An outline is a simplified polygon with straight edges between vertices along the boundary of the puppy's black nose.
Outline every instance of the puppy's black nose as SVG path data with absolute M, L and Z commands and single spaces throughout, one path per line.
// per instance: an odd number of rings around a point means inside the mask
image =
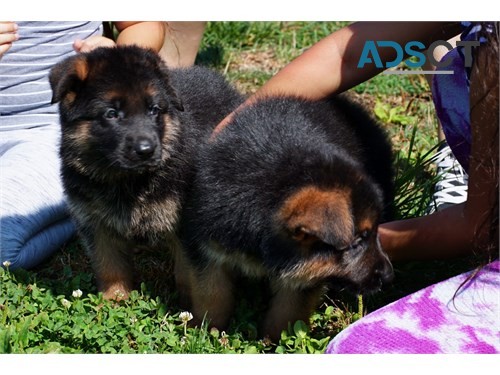
M 147 158 L 151 156 L 154 152 L 156 148 L 156 144 L 149 139 L 145 138 L 141 138 L 135 143 L 134 150 L 139 157 L 143 158 Z

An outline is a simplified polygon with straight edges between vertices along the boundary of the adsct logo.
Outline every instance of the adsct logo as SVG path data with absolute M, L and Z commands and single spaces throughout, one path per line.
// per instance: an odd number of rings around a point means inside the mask
M 388 40 L 382 41 L 374 41 L 370 40 L 365 42 L 357 67 L 362 68 L 368 64 L 373 64 L 378 68 L 384 68 L 386 69 L 394 67 L 404 61 L 405 53 L 410 57 L 415 57 L 415 59 L 406 61 L 407 65 L 412 68 L 418 68 L 423 66 L 427 60 L 434 66 L 440 68 L 445 68 L 451 64 L 451 57 L 438 61 L 434 58 L 433 53 L 434 49 L 439 46 L 443 46 L 450 50 L 454 49 L 452 45 L 446 41 L 441 40 L 433 42 L 427 49 L 423 43 L 418 41 L 410 41 L 403 47 L 397 42 Z M 480 45 L 479 41 L 458 41 L 457 46 L 463 47 L 463 52 L 465 60 L 465 67 L 472 67 L 472 48 Z M 453 70 L 385 70 L 383 74 L 454 74 Z M 396 59 L 383 63 L 380 57 L 379 48 L 392 48 L 396 53 Z

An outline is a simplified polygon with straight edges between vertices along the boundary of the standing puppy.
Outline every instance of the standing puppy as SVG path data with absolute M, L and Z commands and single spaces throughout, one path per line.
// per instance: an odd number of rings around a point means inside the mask
M 53 102 L 59 102 L 62 137 L 60 151 L 62 162 L 62 179 L 71 214 L 93 263 L 99 288 L 106 298 L 126 298 L 133 287 L 133 268 L 130 260 L 134 249 L 140 247 L 177 248 L 176 230 L 180 211 L 184 201 L 184 194 L 192 175 L 192 154 L 197 142 L 208 135 L 216 124 L 242 101 L 242 97 L 218 74 L 202 67 L 169 71 L 155 52 L 137 47 L 98 48 L 89 53 L 71 57 L 56 65 L 51 71 L 50 80 L 53 91 Z
M 262 100 L 238 112 L 230 124 L 200 151 L 196 162 L 197 173 L 189 201 L 186 206 L 183 234 L 193 313 L 199 321 L 206 314 L 212 324 L 220 328 L 226 328 L 234 308 L 234 280 L 236 275 L 269 279 L 272 296 L 262 332 L 277 340 L 288 324 L 300 319 L 307 321 L 328 283 L 351 287 L 355 292 L 375 291 L 392 278 L 392 267 L 378 240 L 377 227 L 383 216 L 390 213 L 393 193 L 391 148 L 384 133 L 362 108 L 341 97 L 315 102 L 289 97 L 279 97 Z

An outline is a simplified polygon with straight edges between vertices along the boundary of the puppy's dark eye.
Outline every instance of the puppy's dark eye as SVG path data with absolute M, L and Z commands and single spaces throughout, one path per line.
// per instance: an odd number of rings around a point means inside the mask
M 119 117 L 119 114 L 117 110 L 112 108 L 110 108 L 106 110 L 103 116 L 105 118 L 111 120 L 111 119 L 115 119 Z
M 149 114 L 152 116 L 156 116 L 161 113 L 161 109 L 160 106 L 156 105 L 152 105 L 150 108 L 150 110 Z
M 349 250 L 358 250 L 366 246 L 367 242 L 368 239 L 371 233 L 367 230 L 360 232 L 358 236 L 354 239 L 349 246 L 343 249 L 344 251 Z
M 370 234 L 370 231 L 366 230 L 365 230 L 360 233 L 360 238 L 365 240 L 369 238 Z

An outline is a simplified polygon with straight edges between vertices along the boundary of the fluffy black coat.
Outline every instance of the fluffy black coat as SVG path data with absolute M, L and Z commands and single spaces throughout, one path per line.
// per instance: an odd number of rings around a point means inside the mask
M 325 101 L 313 102 L 296 98 L 278 98 L 268 99 L 241 111 L 231 124 L 216 137 L 214 141 L 200 149 L 197 159 L 197 173 L 190 200 L 186 209 L 189 225 L 184 236 L 191 243 L 215 240 L 228 249 L 238 249 L 258 257 L 271 269 L 281 269 L 290 257 L 288 248 L 280 250 L 272 233 L 274 214 L 289 194 L 302 186 L 313 184 L 320 186 L 357 186 L 357 198 L 353 199 L 355 212 L 359 206 L 374 205 L 381 214 L 380 221 L 390 219 L 393 209 L 393 183 L 392 150 L 386 135 L 362 107 L 343 97 L 339 96 Z M 366 184 L 358 184 L 356 171 L 363 174 Z M 195 251 L 190 254 L 193 259 L 202 255 Z
M 387 137 L 375 121 L 359 106 L 344 97 L 334 97 L 317 102 L 291 97 L 266 98 L 237 112 L 229 125 L 210 142 L 201 147 L 196 158 L 196 176 L 184 210 L 182 235 L 187 262 L 192 269 L 190 287 L 195 318 L 200 319 L 206 312 L 214 325 L 224 329 L 234 306 L 234 276 L 238 274 L 270 280 L 273 295 L 262 332 L 276 339 L 287 324 L 299 319 L 307 320 L 326 284 L 333 281 L 350 287 L 357 292 L 375 291 L 392 278 L 392 268 L 378 241 L 377 226 L 380 221 L 389 217 L 392 210 L 393 190 L 392 153 Z
M 131 289 L 130 252 L 139 247 L 175 247 L 177 226 L 186 191 L 193 176 L 192 159 L 199 142 L 208 136 L 217 123 L 243 100 L 242 96 L 228 84 L 220 74 L 205 68 L 168 69 L 155 52 L 134 46 L 127 47 L 103 48 L 71 57 L 58 64 L 51 70 L 50 81 L 53 91 L 53 102 L 59 102 L 62 137 L 60 149 L 62 180 L 70 211 L 95 267 L 100 288 L 108 298 L 114 296 L 113 288 L 119 289 L 125 297 Z

